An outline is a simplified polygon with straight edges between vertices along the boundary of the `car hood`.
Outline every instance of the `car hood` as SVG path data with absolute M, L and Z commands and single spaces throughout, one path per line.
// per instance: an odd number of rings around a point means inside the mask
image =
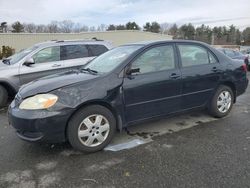
M 19 91 L 19 95 L 20 94 L 22 98 L 24 98 L 38 94 L 45 93 L 64 87 L 81 82 L 86 81 L 87 81 L 98 78 L 99 76 L 76 70 L 74 71 L 70 71 L 45 77 L 31 82 L 27 84 L 22 86 Z

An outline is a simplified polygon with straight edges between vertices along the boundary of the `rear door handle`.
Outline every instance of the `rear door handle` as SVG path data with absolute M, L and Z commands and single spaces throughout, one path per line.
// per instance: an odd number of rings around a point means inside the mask
M 53 64 L 52 67 L 60 67 L 62 65 L 60 64 Z
M 170 76 L 171 79 L 176 79 L 180 77 L 180 75 L 175 73 L 172 73 Z

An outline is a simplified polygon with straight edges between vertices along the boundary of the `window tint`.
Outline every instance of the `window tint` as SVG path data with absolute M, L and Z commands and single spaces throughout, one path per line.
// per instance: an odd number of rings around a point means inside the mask
M 134 69 L 139 68 L 141 73 L 155 72 L 158 71 L 174 69 L 175 67 L 174 51 L 172 46 L 171 45 L 167 45 L 165 46 L 155 47 L 149 50 L 144 53 L 132 63 L 132 67 L 130 68 Z
M 108 49 L 103 45 L 88 45 L 88 46 L 92 53 L 92 56 L 98 56 L 108 51 Z
M 36 63 L 42 63 L 47 62 L 60 61 L 60 47 L 56 46 L 57 47 L 49 47 L 42 50 L 38 52 L 34 55 L 33 54 L 33 58 L 35 62 Z
M 61 59 L 64 60 L 74 59 L 87 57 L 89 56 L 87 47 L 84 45 L 67 45 L 65 46 L 61 46 Z
M 187 67 L 192 66 L 204 64 L 209 64 L 208 52 L 207 51 L 205 48 L 195 45 L 178 45 L 178 46 L 180 53 L 182 64 L 183 67 Z

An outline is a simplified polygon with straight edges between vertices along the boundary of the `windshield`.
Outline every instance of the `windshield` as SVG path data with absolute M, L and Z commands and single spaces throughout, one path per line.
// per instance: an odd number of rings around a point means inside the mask
M 132 45 L 130 46 L 123 46 L 115 48 L 99 56 L 92 61 L 83 68 L 86 69 L 90 69 L 98 72 L 99 73 L 107 73 L 111 71 L 117 67 L 118 66 L 134 52 L 140 48 L 142 47 L 139 45 Z
M 17 53 L 16 53 L 13 55 L 7 58 L 8 60 L 9 58 L 9 64 L 14 64 L 21 60 L 23 58 L 31 52 L 37 49 L 39 47 L 37 46 L 33 46 L 24 50 L 22 50 Z

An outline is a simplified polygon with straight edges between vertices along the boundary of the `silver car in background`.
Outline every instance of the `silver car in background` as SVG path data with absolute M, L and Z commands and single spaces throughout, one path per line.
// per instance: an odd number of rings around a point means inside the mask
M 23 50 L 4 60 L 0 61 L 0 107 L 6 105 L 8 97 L 13 97 L 17 92 L 21 85 L 25 84 L 32 81 L 42 77 L 57 73 L 64 72 L 70 69 L 77 68 L 85 64 L 97 56 L 107 51 L 113 47 L 110 42 L 94 39 L 90 40 L 59 41 L 51 41 L 37 44 L 27 49 Z

